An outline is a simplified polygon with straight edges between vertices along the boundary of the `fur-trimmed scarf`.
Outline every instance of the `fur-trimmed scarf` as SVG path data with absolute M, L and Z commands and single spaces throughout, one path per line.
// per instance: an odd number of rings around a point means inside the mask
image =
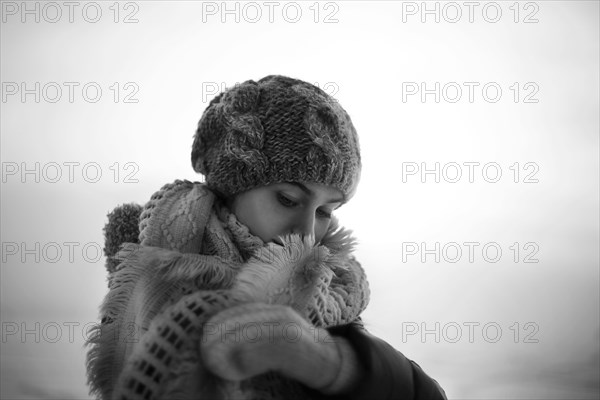
M 329 327 L 357 321 L 369 301 L 369 288 L 363 269 L 351 254 L 354 243 L 349 231 L 340 228 L 335 218 L 321 242 L 316 245 L 297 235 L 288 235 L 283 246 L 264 243 L 250 232 L 203 183 L 178 180 L 161 188 L 144 207 L 139 218 L 139 243 L 123 243 L 112 261 L 116 267 L 109 277 L 109 291 L 101 307 L 102 323 L 95 328 L 90 336 L 87 364 L 91 392 L 104 399 L 283 399 L 306 398 L 307 390 L 301 385 L 275 373 L 269 373 L 239 382 L 226 381 L 216 377 L 203 368 L 199 352 L 199 347 L 205 322 L 217 312 L 244 302 L 258 302 L 289 305 L 317 327 Z

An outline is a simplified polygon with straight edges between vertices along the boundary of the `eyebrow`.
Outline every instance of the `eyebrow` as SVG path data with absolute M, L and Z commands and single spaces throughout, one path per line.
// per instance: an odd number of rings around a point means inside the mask
M 299 188 L 306 194 L 310 196 L 314 196 L 316 194 L 303 184 L 298 182 L 285 182 L 288 184 L 293 185 Z M 345 203 L 345 199 L 343 196 L 342 198 L 338 198 L 332 199 L 326 202 L 327 204 L 336 203 Z

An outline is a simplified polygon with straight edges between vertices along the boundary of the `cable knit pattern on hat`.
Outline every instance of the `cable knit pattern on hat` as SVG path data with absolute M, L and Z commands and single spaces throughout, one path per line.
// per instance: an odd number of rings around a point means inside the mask
M 335 220 L 318 246 L 295 235 L 288 237 L 283 246 L 266 245 L 235 218 L 204 184 L 178 180 L 154 194 L 143 210 L 140 221 L 140 245 L 126 242 L 115 257 L 119 264 L 112 276 L 110 290 L 101 308 L 102 323 L 93 330 L 88 343 L 92 346 L 88 354 L 88 375 L 92 390 L 104 399 L 283 399 L 308 398 L 303 386 L 280 375 L 269 373 L 239 382 L 224 381 L 209 373 L 202 365 L 199 346 L 206 323 L 210 317 L 227 308 L 250 301 L 290 306 L 315 326 L 328 327 L 355 321 L 366 307 L 369 299 L 369 287 L 363 270 L 350 254 L 354 243 L 348 231 L 340 228 Z
M 356 131 L 349 116 L 336 100 L 314 85 L 292 78 L 272 74 L 258 81 L 249 80 L 225 91 L 211 101 L 199 122 L 192 149 L 192 165 L 196 171 L 206 176 L 206 182 L 209 187 L 226 197 L 259 186 L 289 181 L 318 183 L 338 188 L 348 200 L 354 193 L 360 177 L 361 163 L 359 144 Z

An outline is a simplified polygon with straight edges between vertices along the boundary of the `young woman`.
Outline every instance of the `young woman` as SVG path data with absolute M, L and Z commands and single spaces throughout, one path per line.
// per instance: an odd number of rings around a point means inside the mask
M 366 307 L 370 293 L 364 270 L 352 255 L 354 241 L 347 230 L 340 227 L 332 213 L 352 198 L 360 177 L 361 164 L 358 137 L 349 116 L 336 101 L 314 85 L 292 78 L 271 75 L 256 82 L 249 80 L 220 94 L 210 102 L 199 123 L 192 149 L 193 168 L 205 176 L 205 183 L 175 181 L 154 194 L 139 216 L 134 208 L 120 207 L 111 214 L 106 228 L 110 289 L 102 307 L 102 321 L 89 342 L 92 346 L 88 356 L 88 374 L 92 391 L 106 399 L 158 398 L 255 399 L 332 398 L 359 399 L 445 399 L 444 391 L 421 368 L 383 341 L 366 332 L 359 316 Z

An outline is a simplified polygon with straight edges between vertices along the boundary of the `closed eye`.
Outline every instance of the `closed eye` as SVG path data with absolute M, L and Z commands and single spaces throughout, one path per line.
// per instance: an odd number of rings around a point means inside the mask
M 297 202 L 284 195 L 283 193 L 277 193 L 277 198 L 280 204 L 284 206 L 285 207 L 291 208 L 297 206 L 298 204 Z
M 318 209 L 317 212 L 318 216 L 322 218 L 330 219 L 332 216 L 332 212 L 331 212 L 327 210 L 322 209 Z

